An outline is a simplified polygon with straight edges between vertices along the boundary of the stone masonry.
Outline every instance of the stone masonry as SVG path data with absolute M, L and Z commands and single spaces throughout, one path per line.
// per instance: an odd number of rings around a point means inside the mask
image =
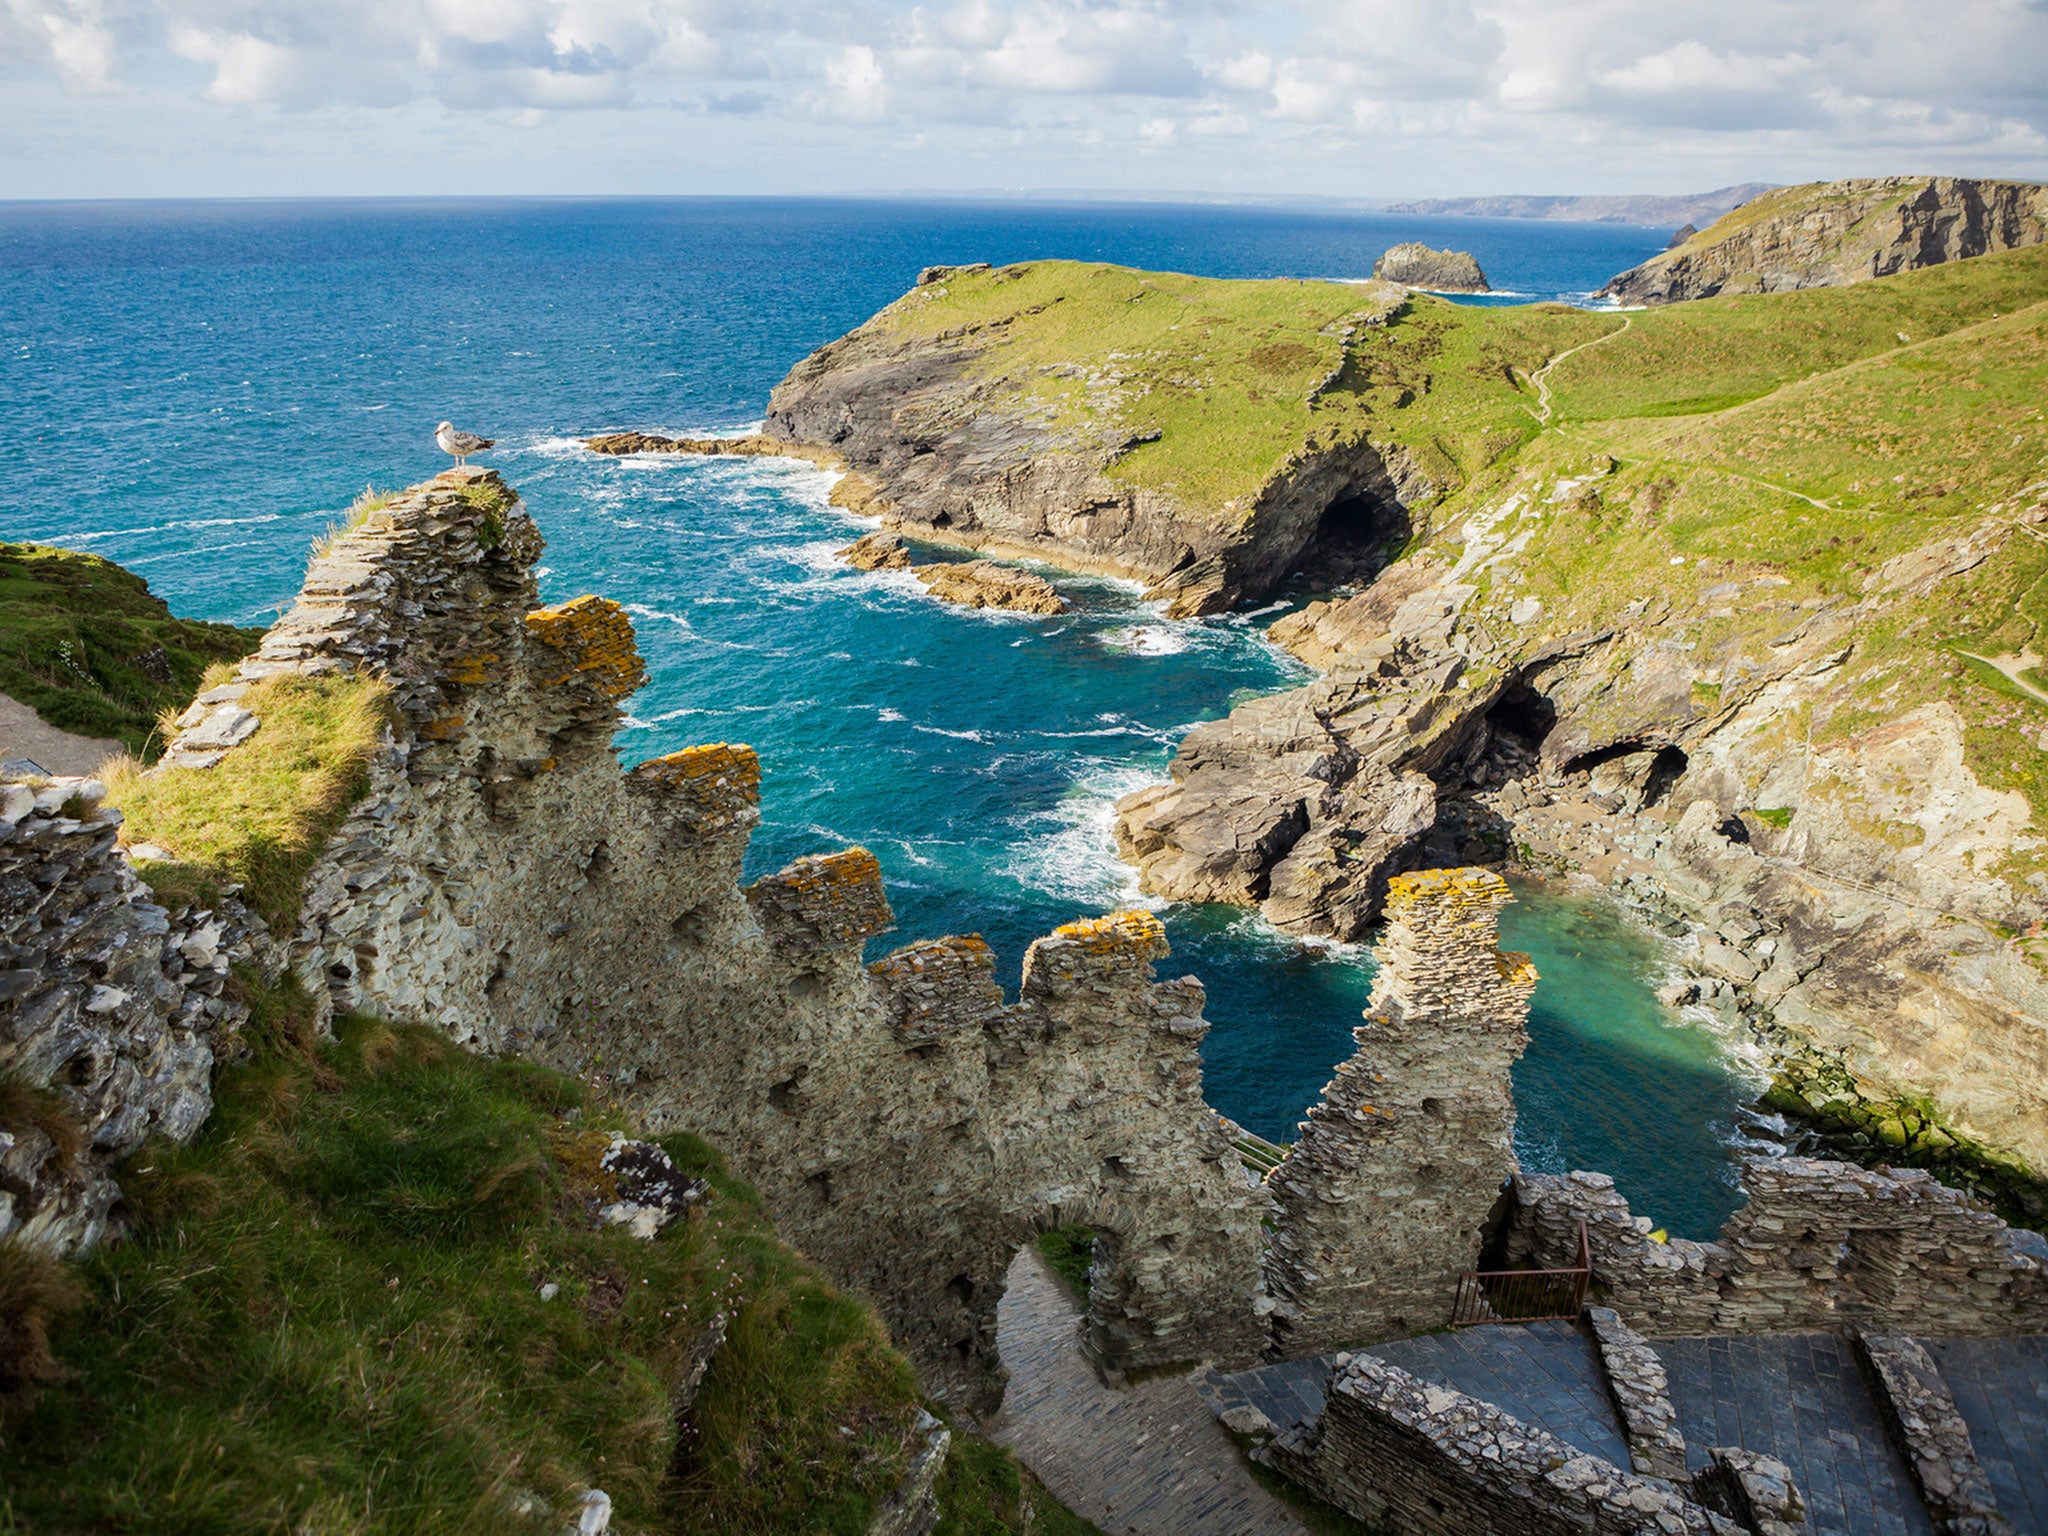
M 1267 1178 L 1280 1210 L 1267 1270 L 1276 1350 L 1291 1357 L 1440 1326 L 1449 1320 L 1460 1274 L 1475 1267 L 1485 1227 L 1514 1168 L 1511 1066 L 1526 1046 L 1527 1009 L 1537 975 L 1526 956 L 1502 954 L 1495 947 L 1497 914 L 1510 898 L 1506 883 L 1493 872 L 1472 868 L 1395 876 L 1389 885 L 1378 975 L 1354 1056 L 1340 1066 L 1286 1157 Z
M 1653 1241 L 1648 1219 L 1634 1217 L 1606 1174 L 1519 1175 L 1509 1253 L 1548 1268 L 1576 1264 L 1578 1222 L 1585 1221 L 1595 1285 L 1605 1289 L 1607 1302 L 1636 1330 L 1654 1336 L 1870 1329 L 1926 1336 L 2048 1332 L 2048 1239 L 2007 1225 L 1975 1200 L 1918 1170 L 1873 1171 L 1839 1163 L 1787 1157 L 1746 1161 L 1741 1175 L 1748 1198 L 1714 1242 Z
M 156 1137 L 187 1141 L 211 1113 L 211 1065 L 248 1013 L 230 991 L 227 953 L 261 927 L 232 900 L 215 911 L 167 911 L 153 900 L 116 846 L 121 820 L 97 779 L 61 779 L 0 784 L 0 1236 L 73 1257 L 91 1248 L 112 1230 L 119 1191 L 108 1166 Z
M 433 1024 L 479 1051 L 524 1054 L 602 1085 L 650 1129 L 700 1132 L 763 1192 L 782 1232 L 839 1280 L 871 1295 L 931 1389 L 967 1407 L 990 1408 L 1001 1394 L 995 1311 L 1011 1256 L 1039 1227 L 1085 1221 L 1100 1237 L 1087 1342 L 1107 1368 L 1253 1359 L 1262 1347 L 1260 1253 L 1269 1197 L 1249 1182 L 1201 1096 L 1202 990 L 1191 980 L 1154 980 L 1167 946 L 1157 921 L 1139 912 L 1073 925 L 1032 945 L 1019 998 L 1005 1000 L 987 947 L 974 937 L 927 940 L 866 967 L 862 947 L 893 922 L 876 859 L 860 848 L 807 857 L 741 891 L 739 873 L 758 805 L 760 763 L 746 746 L 710 743 L 620 771 L 611 743 L 623 701 L 643 676 L 628 617 L 595 596 L 543 608 L 534 582 L 539 530 L 496 474 L 475 468 L 449 471 L 374 512 L 313 563 L 299 601 L 230 684 L 203 699 L 160 772 L 202 772 L 262 728 L 238 703 L 245 682 L 282 673 L 363 672 L 388 682 L 398 708 L 367 790 L 314 866 L 288 959 L 326 1010 L 361 1008 Z
M 1732 1536 L 1743 1527 L 1701 1506 L 1670 1482 L 1639 1477 L 1453 1388 L 1430 1384 L 1373 1355 L 1338 1355 L 1322 1416 L 1282 1434 L 1256 1456 L 1373 1529 L 1419 1536 Z

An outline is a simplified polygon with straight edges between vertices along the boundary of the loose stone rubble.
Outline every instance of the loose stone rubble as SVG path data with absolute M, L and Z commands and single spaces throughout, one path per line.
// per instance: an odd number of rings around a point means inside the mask
M 1635 1217 L 1606 1174 L 1517 1175 L 1508 1253 L 1546 1268 L 1577 1263 L 1578 1224 L 1585 1221 L 1595 1282 L 1629 1325 L 1651 1336 L 1816 1331 L 1866 1325 L 1887 1332 L 1933 1335 L 2028 1333 L 2048 1330 L 2048 1238 L 2008 1226 L 1990 1211 L 1919 1170 L 1871 1171 L 1840 1163 L 1788 1157 L 1745 1161 L 1741 1175 L 1747 1198 L 1715 1242 L 1653 1241 L 1650 1219 Z
M 600 1157 L 600 1169 L 611 1177 L 619 1199 L 600 1208 L 599 1218 L 608 1225 L 625 1225 L 633 1236 L 648 1241 L 689 1210 L 710 1189 L 707 1181 L 682 1175 L 658 1143 L 629 1139 L 615 1132 L 610 1148 Z
M 194 1135 L 211 1111 L 211 1065 L 248 1015 L 229 989 L 228 956 L 260 935 L 261 923 L 231 899 L 218 910 L 167 911 L 153 900 L 117 847 L 121 817 L 97 779 L 59 778 L 0 784 L 0 1085 L 12 1111 L 0 1125 L 0 1235 L 66 1256 L 83 1253 L 109 1234 L 119 1193 L 109 1166 L 159 1136 L 180 1144 Z
M 1428 1329 L 1448 1321 L 1460 1274 L 1474 1267 L 1486 1224 L 1515 1165 L 1510 1067 L 1526 1046 L 1527 1007 L 1537 976 L 1526 955 L 1504 955 L 1494 947 L 1497 914 L 1510 898 L 1505 881 L 1487 870 L 1464 869 L 1398 876 L 1390 883 L 1385 934 L 1366 1024 L 1353 1031 L 1358 1047 L 1311 1109 L 1296 1144 L 1267 1179 L 1280 1209 L 1267 1269 L 1276 1347 L 1285 1354 L 1315 1354 L 1337 1345 Z
M 1997 1507 L 1989 1480 L 1977 1459 L 1970 1432 L 1935 1361 L 1917 1340 L 1903 1335 L 1859 1333 L 1856 1347 L 1896 1443 L 1903 1447 L 1912 1476 L 1942 1536 L 2010 1536 L 2014 1528 Z

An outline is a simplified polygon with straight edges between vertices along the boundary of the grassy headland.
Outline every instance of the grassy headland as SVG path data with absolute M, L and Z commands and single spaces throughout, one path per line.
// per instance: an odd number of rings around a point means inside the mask
M 159 712 L 189 700 L 209 664 L 244 657 L 260 643 L 261 630 L 175 618 L 141 578 L 96 555 L 31 543 L 0 543 L 0 691 L 35 709 L 48 724 L 83 735 L 118 739 L 137 757 L 153 758 L 166 744 L 156 729 Z

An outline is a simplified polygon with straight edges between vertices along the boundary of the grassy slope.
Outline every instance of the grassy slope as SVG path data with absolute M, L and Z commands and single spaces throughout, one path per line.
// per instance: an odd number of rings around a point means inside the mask
M 1501 388 L 1457 391 L 1457 418 L 1421 435 L 1418 444 L 1433 453 L 1440 434 L 1462 455 L 1467 436 L 1495 454 L 1521 441 L 1526 425 L 1507 382 L 1509 366 L 1533 368 L 1554 350 L 1597 334 L 1609 321 L 1556 307 L 1512 311 L 1483 335 L 1459 333 L 1455 306 L 1420 298 L 1383 348 L 1359 350 L 1342 386 L 1311 402 L 1311 393 L 1346 363 L 1345 329 L 1386 309 L 1389 290 L 1379 286 L 1293 280 L 1225 281 L 1049 260 L 948 280 L 943 291 L 917 290 L 884 313 L 882 324 L 901 335 L 980 330 L 994 343 L 981 366 L 1007 396 L 1058 423 L 1115 438 L 1158 434 L 1120 457 L 1111 472 L 1129 483 L 1172 493 L 1185 507 L 1235 521 L 1278 465 L 1309 442 L 1354 439 L 1392 412 L 1396 401 L 1428 391 L 1434 369 L 1451 366 L 1495 381 Z M 1437 362 L 1446 329 L 1455 332 L 1447 360 Z
M 1796 623 L 1794 604 L 1861 601 L 1865 578 L 1889 556 L 2027 509 L 2048 477 L 2048 248 L 2035 247 L 1837 289 L 1711 299 L 1623 315 L 1553 307 L 1476 307 L 1416 295 L 1389 323 L 1360 329 L 1333 387 L 1308 397 L 1338 366 L 1344 324 L 1377 304 L 1372 290 L 1317 282 L 1224 282 L 1051 261 L 948 281 L 944 296 L 902 301 L 884 322 L 906 332 L 985 328 L 984 375 L 1041 410 L 1053 428 L 1161 434 L 1122 457 L 1112 473 L 1239 516 L 1262 479 L 1313 440 L 1360 435 L 1407 450 L 1442 492 L 1427 516 L 1454 538 L 1461 516 L 1495 502 L 1518 482 L 1588 481 L 1542 520 L 1520 568 L 1553 615 L 1599 622 L 1633 599 L 1663 596 L 1689 615 L 1700 661 L 1767 639 Z M 1924 601 L 1898 600 L 1873 622 L 1845 690 L 1892 715 L 1936 697 L 1953 703 L 1968 721 L 1971 764 L 1992 785 L 2023 789 L 2048 826 L 2048 777 L 2034 743 L 2041 705 L 1959 651 L 2017 652 L 2048 618 L 2048 560 L 2033 534 L 2014 531 L 1993 558 Z M 1768 574 L 1786 580 L 1778 608 L 1700 601 L 1704 589 Z M 1550 361 L 1551 420 L 1541 424 L 1531 376 Z M 1851 706 L 1820 725 L 1815 739 L 1851 731 L 1867 719 Z M 2007 873 L 2031 873 L 2040 856 L 2017 854 Z
M 214 1119 L 190 1148 L 149 1148 L 122 1172 L 141 1230 L 84 1265 L 85 1302 L 55 1334 L 64 1379 L 0 1401 L 0 1530 L 45 1532 L 558 1531 L 581 1489 L 600 1485 L 614 1498 L 618 1532 L 861 1532 L 906 1468 L 919 1399 L 910 1370 L 866 1304 L 834 1288 L 777 1240 L 755 1195 L 692 1137 L 663 1142 L 682 1166 L 711 1180 L 716 1197 L 652 1243 L 592 1223 L 603 1190 L 595 1159 L 614 1120 L 573 1081 L 522 1064 L 474 1058 L 429 1031 L 348 1019 L 331 1045 L 312 1045 L 287 995 L 263 995 L 251 1030 L 256 1059 L 223 1072 Z M 946 1478 L 950 1531 L 1088 1532 L 1019 1473 L 1005 1452 L 971 1439 Z M 732 1318 L 691 1411 L 679 1421 L 670 1399 L 714 1313 Z
M 50 724 L 88 736 L 116 738 L 137 755 L 162 749 L 162 739 L 151 740 L 160 710 L 189 700 L 208 664 L 245 655 L 259 643 L 262 631 L 174 618 L 141 578 L 95 555 L 25 543 L 0 543 L 0 690 L 31 706 Z M 164 648 L 173 680 L 167 684 L 134 665 L 134 659 L 160 645 Z

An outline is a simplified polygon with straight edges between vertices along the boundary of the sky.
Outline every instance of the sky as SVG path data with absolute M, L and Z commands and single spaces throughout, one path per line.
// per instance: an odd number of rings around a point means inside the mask
M 1506 5 L 1457 0 L 984 0 L 914 5 L 868 0 L 358 0 L 0 0 L 0 198 L 317 195 L 1094 192 L 1236 197 L 1287 195 L 1364 200 L 1499 193 L 1683 193 L 1735 183 L 1927 172 L 2048 179 L 2048 0 L 1530 0 Z

